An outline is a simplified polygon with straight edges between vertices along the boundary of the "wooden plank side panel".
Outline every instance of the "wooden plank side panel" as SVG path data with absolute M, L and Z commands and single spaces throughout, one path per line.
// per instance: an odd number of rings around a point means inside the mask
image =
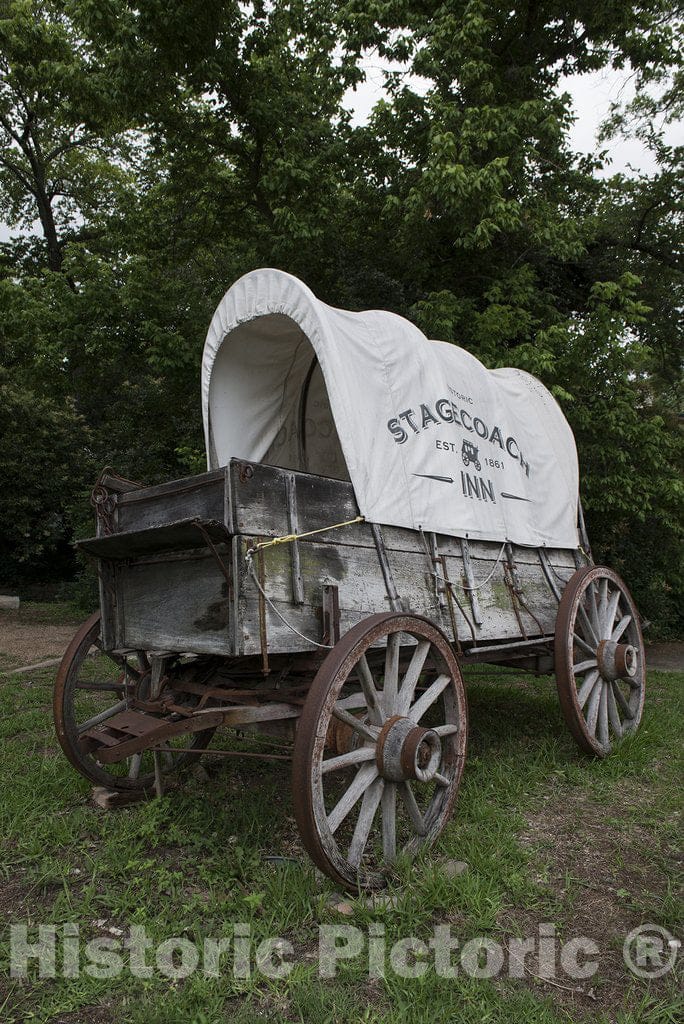
M 292 605 L 291 557 L 281 545 L 264 551 L 266 592 L 288 622 L 307 637 L 320 641 L 322 631 L 318 613 L 324 583 L 339 586 L 342 631 L 367 615 L 389 609 L 389 601 L 370 524 L 360 523 L 316 535 L 300 544 L 305 606 L 299 609 Z M 519 622 L 506 581 L 504 545 L 479 541 L 469 542 L 472 576 L 483 620 L 480 626 L 474 624 L 459 538 L 437 535 L 437 552 L 445 557 L 447 571 L 465 616 L 452 599 L 459 639 L 470 644 L 474 632 L 478 642 L 521 638 L 554 631 L 557 603 L 542 570 L 537 549 L 512 547 L 517 577 L 527 609 L 518 603 Z M 232 529 L 244 535 L 235 551 L 236 573 L 240 574 L 236 599 L 242 624 L 236 640 L 238 650 L 254 654 L 259 648 L 259 597 L 253 580 L 242 573 L 244 550 L 258 539 L 288 534 L 287 470 L 235 461 L 229 468 Z M 433 571 L 442 572 L 428 556 L 426 539 L 417 531 L 383 526 L 382 532 L 396 588 L 404 606 L 437 622 L 450 636 L 453 632 L 447 604 L 438 602 Z M 300 534 L 354 518 L 359 513 L 350 483 L 299 473 L 295 477 Z M 271 651 L 301 649 L 303 641 L 267 607 L 266 619 Z M 576 569 L 572 551 L 548 550 L 547 555 L 562 587 Z
M 206 546 L 205 534 L 209 535 L 214 542 L 220 543 L 227 538 L 222 521 L 202 522 L 204 532 L 198 530 L 195 519 L 186 519 L 170 524 L 166 524 L 141 530 L 114 533 L 110 535 L 76 541 L 78 548 L 98 558 L 111 560 L 128 559 L 163 550 L 174 551 Z
M 117 530 L 124 532 L 143 530 L 167 525 L 194 518 L 224 522 L 224 494 L 225 469 L 215 471 L 130 492 L 118 496 L 117 505 L 118 515 Z
M 339 544 L 334 546 L 312 541 L 302 543 L 300 547 L 305 600 L 303 606 L 293 605 L 291 593 L 291 566 L 286 544 L 263 550 L 265 592 L 292 629 L 266 604 L 266 620 L 269 650 L 276 652 L 306 650 L 306 645 L 294 630 L 319 643 L 322 635 L 320 612 L 323 584 L 335 584 L 339 589 L 341 628 L 343 633 L 362 618 L 380 611 L 390 611 L 390 604 L 375 549 Z M 450 617 L 440 607 L 426 554 L 389 551 L 388 556 L 398 594 L 406 608 L 435 622 L 453 639 Z M 521 631 L 504 578 L 504 566 L 500 561 L 491 579 L 479 590 L 483 621 L 476 633 L 478 642 L 521 638 Z M 523 625 L 529 636 L 553 632 L 557 606 L 538 565 L 519 563 L 518 568 L 519 581 L 530 612 L 520 609 Z M 252 577 L 240 568 L 246 550 L 254 541 L 240 537 L 241 549 L 236 553 L 241 627 L 236 643 L 238 653 L 251 654 L 260 652 L 258 591 Z M 446 558 L 448 572 L 461 605 L 471 621 L 470 605 L 463 587 L 463 563 L 458 556 Z M 454 610 L 459 638 L 468 644 L 472 639 L 471 628 L 454 601 Z M 496 562 L 494 554 L 486 563 L 481 558 L 475 562 L 474 578 L 484 581 Z
M 246 550 L 255 543 L 256 538 L 234 537 L 231 546 L 221 545 L 220 550 L 236 584 L 230 589 L 213 556 L 205 550 L 175 552 L 116 565 L 114 592 L 111 585 L 101 598 L 108 620 L 107 645 L 221 654 L 252 654 L 260 652 L 258 591 L 244 561 Z M 391 608 L 375 548 L 311 541 L 300 544 L 305 603 L 299 607 L 292 602 L 290 545 L 278 545 L 263 552 L 265 591 L 287 621 L 307 637 L 320 642 L 322 633 L 320 609 L 324 584 L 339 586 L 342 633 L 364 617 Z M 475 630 L 478 642 L 522 637 L 504 575 L 503 560 L 496 564 L 497 549 L 481 550 L 473 561 L 473 574 L 483 610 L 483 625 Z M 388 547 L 387 555 L 398 593 L 406 608 L 435 622 L 453 639 L 449 606 L 440 606 L 426 553 L 409 553 Z M 547 633 L 553 632 L 556 606 L 538 562 L 515 561 L 525 603 Z M 266 604 L 268 647 L 273 652 L 307 650 L 311 647 L 284 624 Z M 472 623 L 461 558 L 453 554 L 446 557 L 447 572 L 462 608 Z M 452 604 L 460 641 L 471 643 L 471 627 L 454 600 Z M 567 579 L 574 569 L 570 556 L 555 559 L 557 572 Z M 519 609 L 526 632 L 532 637 L 540 631 L 529 612 Z
M 231 594 L 228 582 L 210 552 L 195 550 L 164 557 L 142 559 L 117 566 L 120 647 L 229 655 L 233 652 L 231 636 Z M 230 565 L 230 549 L 224 544 L 220 550 L 225 563 Z
M 542 634 L 552 634 L 555 628 L 557 604 L 538 565 L 517 563 L 518 579 L 522 593 L 518 601 L 518 608 L 524 634 L 514 610 L 511 592 L 505 577 L 503 563 L 500 562 L 489 581 L 477 589 L 482 623 L 477 632 L 478 643 L 502 639 L 517 640 Z M 473 571 L 474 581 L 485 580 L 492 568 L 491 561 L 478 570 L 476 562 Z
M 226 524 L 231 533 L 267 538 L 286 535 L 289 531 L 287 484 L 287 475 L 294 475 L 295 481 L 299 532 L 303 533 L 354 519 L 359 513 L 351 483 L 234 459 L 228 468 Z M 318 543 L 337 545 L 341 544 L 375 547 L 368 524 L 360 523 L 319 534 L 316 539 Z M 386 547 L 398 551 L 424 553 L 427 539 L 421 538 L 420 531 L 381 525 Z M 469 540 L 471 559 L 494 560 L 501 549 L 501 543 Z M 460 543 L 457 537 L 436 535 L 441 554 L 460 555 Z M 552 564 L 575 569 L 571 552 L 546 549 Z M 539 562 L 536 548 L 514 547 L 516 560 L 537 566 Z
M 229 544 L 219 544 L 235 585 L 230 588 L 210 552 L 203 546 L 194 550 L 176 549 L 122 562 L 115 569 L 116 601 L 102 594 L 116 625 L 107 634 L 116 636 L 117 645 L 218 654 L 252 654 L 260 652 L 258 591 L 245 563 L 245 550 L 260 539 L 290 533 L 292 486 L 288 505 L 288 475 L 293 481 L 300 534 L 354 518 L 358 513 L 351 483 L 234 460 L 227 469 L 121 496 L 122 529 L 155 529 L 196 515 L 225 522 L 233 537 Z M 293 603 L 293 562 L 289 543 L 264 551 L 265 591 L 286 620 L 306 637 L 320 642 L 322 633 L 320 614 L 323 585 L 332 584 L 339 588 L 342 633 L 362 618 L 391 608 L 370 523 L 358 523 L 305 539 L 299 544 L 303 605 Z M 453 636 L 451 615 L 444 591 L 440 603 L 434 572 L 441 574 L 441 563 L 432 561 L 428 540 L 417 531 L 382 526 L 382 532 L 391 576 L 403 607 L 428 618 Z M 474 630 L 478 642 L 522 639 L 521 625 L 514 611 L 504 569 L 506 557 L 497 542 L 469 541 L 472 577 L 484 621 Z M 528 609 L 518 606 L 523 631 L 530 636 L 554 631 L 557 603 L 542 569 L 537 549 L 512 548 L 517 580 Z M 451 600 L 459 639 L 472 643 L 472 613 L 465 580 L 462 552 L 458 538 L 437 535 L 435 541 L 463 611 Z M 272 653 L 312 649 L 266 605 L 267 642 Z M 546 551 L 560 590 L 576 569 L 572 551 Z M 186 535 L 179 529 L 179 544 Z
M 99 595 L 101 616 L 100 633 L 103 649 L 109 650 L 117 646 L 117 634 L 118 608 L 115 565 L 107 560 L 102 559 L 97 561 Z
M 264 550 L 257 558 L 264 558 L 264 591 L 281 614 L 297 631 L 320 643 L 322 636 L 322 587 L 327 584 L 339 586 L 340 624 L 342 634 L 361 619 L 377 612 L 391 610 L 375 549 L 310 542 L 301 544 L 300 552 L 305 604 L 296 606 L 292 601 L 291 566 L 287 544 Z M 425 561 L 405 559 L 393 566 L 398 587 L 413 595 L 413 611 L 439 621 L 439 607 L 433 591 L 427 586 Z M 239 654 L 252 654 L 261 652 L 258 591 L 253 577 L 241 570 L 239 607 L 242 631 L 236 639 Z M 314 645 L 309 645 L 282 621 L 267 603 L 265 609 L 269 651 L 284 652 L 312 649 Z M 243 546 L 237 557 L 238 566 L 244 563 L 244 552 L 251 542 L 250 538 L 240 538 Z
M 263 465 L 233 460 L 228 468 L 230 479 L 229 493 L 232 507 L 227 513 L 227 519 L 232 525 L 234 532 L 254 536 L 269 537 L 282 536 L 289 532 L 287 477 L 293 475 L 300 533 L 329 526 L 333 524 L 354 519 L 359 513 L 351 483 Z M 362 524 L 343 528 L 345 543 L 364 543 L 365 531 L 361 532 Z M 338 543 L 340 539 L 339 530 L 320 535 L 322 542 Z

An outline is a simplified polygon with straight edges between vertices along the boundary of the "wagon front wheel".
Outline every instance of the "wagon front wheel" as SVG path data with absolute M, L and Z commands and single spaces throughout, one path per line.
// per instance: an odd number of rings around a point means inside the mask
M 645 692 L 645 664 L 643 638 L 636 606 L 626 586 L 617 573 L 604 566 L 580 568 L 570 579 L 561 597 L 555 629 L 555 673 L 561 708 L 569 727 L 581 750 L 605 758 L 618 740 L 638 727 L 642 714 Z
M 437 627 L 417 616 L 386 613 L 371 616 L 350 630 L 326 657 L 313 682 L 297 728 L 293 761 L 293 796 L 296 820 L 305 846 L 316 866 L 345 888 L 376 888 L 385 884 L 388 870 L 399 855 L 412 855 L 439 835 L 452 813 L 464 765 L 467 739 L 467 707 L 462 677 L 449 642 Z
M 96 612 L 81 625 L 65 652 L 57 674 L 53 697 L 53 714 L 57 738 L 64 753 L 74 768 L 92 783 L 113 790 L 151 790 L 155 782 L 154 755 L 149 751 L 143 751 L 115 764 L 103 765 L 81 740 L 87 730 L 101 724 L 127 708 L 132 699 L 147 696 L 150 675 L 148 658 L 144 651 L 116 655 L 103 652 L 100 637 L 100 613 Z M 211 728 L 170 741 L 159 755 L 161 772 L 166 773 L 188 767 L 209 743 L 215 730 Z M 191 746 L 193 753 L 176 751 L 173 744 L 186 748 Z

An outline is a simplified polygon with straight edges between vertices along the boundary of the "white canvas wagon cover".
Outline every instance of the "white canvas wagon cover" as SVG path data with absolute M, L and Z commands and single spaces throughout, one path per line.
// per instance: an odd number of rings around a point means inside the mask
M 346 312 L 321 303 L 301 281 L 282 271 L 263 269 L 244 275 L 226 292 L 212 319 L 204 348 L 202 368 L 202 407 L 209 469 L 224 466 L 232 457 L 351 480 L 361 514 L 375 523 L 528 546 L 577 548 L 578 463 L 573 434 L 554 398 L 533 376 L 514 368 L 489 370 L 465 350 L 449 343 L 429 341 L 416 326 L 389 311 Z

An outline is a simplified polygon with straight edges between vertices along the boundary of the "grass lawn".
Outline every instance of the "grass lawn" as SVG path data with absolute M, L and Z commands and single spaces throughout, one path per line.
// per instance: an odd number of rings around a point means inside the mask
M 206 757 L 181 784 L 164 797 L 111 812 L 94 808 L 90 786 L 74 772 L 59 749 L 52 730 L 50 701 L 54 669 L 14 677 L 0 674 L 0 1020 L 150 1024 L 213 1024 L 220 1021 L 429 1022 L 552 1024 L 567 1020 L 652 1024 L 680 1020 L 684 1011 L 674 971 L 653 982 L 633 977 L 623 963 L 622 946 L 626 933 L 644 921 L 682 937 L 681 903 L 676 888 L 680 848 L 682 673 L 650 673 L 642 729 L 604 762 L 579 754 L 563 724 L 552 679 L 527 677 L 513 671 L 472 669 L 467 677 L 471 728 L 468 762 L 454 818 L 432 852 L 412 865 L 402 865 L 384 897 L 374 902 L 335 895 L 333 885 L 315 873 L 302 851 L 292 817 L 288 764 Z M 8 978 L 9 924 L 29 924 L 28 940 L 36 941 L 38 924 L 77 924 L 76 948 L 99 936 L 120 943 L 133 925 L 144 926 L 154 945 L 175 936 L 201 944 L 206 937 L 231 937 L 234 923 L 244 924 L 253 952 L 263 938 L 281 937 L 292 944 L 294 967 L 286 978 L 275 979 L 254 968 L 235 972 L 232 952 L 223 957 L 218 978 L 199 971 L 174 981 L 153 966 L 148 976 L 93 977 L 81 967 L 69 978 Z M 461 969 L 455 977 L 440 977 L 431 958 L 420 977 L 404 978 L 392 968 L 388 951 L 401 938 L 430 939 L 436 926 L 449 925 L 461 944 L 484 935 L 508 954 L 513 939 L 539 936 L 539 924 L 554 925 L 556 946 L 583 935 L 597 943 L 597 972 L 579 981 L 560 972 L 546 981 L 531 959 L 523 977 L 478 978 Z M 318 973 L 319 925 L 355 925 L 386 943 L 385 977 L 368 977 L 368 951 L 341 963 L 334 979 L 321 980 Z M 454 875 L 443 868 L 449 859 L 467 862 L 466 872 Z

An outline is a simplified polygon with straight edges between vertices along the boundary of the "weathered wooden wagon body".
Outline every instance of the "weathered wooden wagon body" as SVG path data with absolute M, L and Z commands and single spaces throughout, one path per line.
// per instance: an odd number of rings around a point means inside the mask
M 238 756 L 292 757 L 295 812 L 305 846 L 320 868 L 344 885 L 380 885 L 399 850 L 413 851 L 437 836 L 451 814 L 466 754 L 467 708 L 459 664 L 480 661 L 555 673 L 564 716 L 582 748 L 601 757 L 640 721 L 646 672 L 637 610 L 625 586 L 611 570 L 593 566 L 581 516 L 572 466 L 543 474 L 571 445 L 560 413 L 539 384 L 507 375 L 493 382 L 466 355 L 457 382 L 430 389 L 431 358 L 444 359 L 443 348 L 426 350 L 417 375 L 429 399 L 370 410 L 362 392 L 369 366 L 345 390 L 338 385 L 348 363 L 336 363 L 326 347 L 332 328 L 355 339 L 372 325 L 377 337 L 389 324 L 389 348 L 372 350 L 378 372 L 391 377 L 388 352 L 404 322 L 388 314 L 330 314 L 320 327 L 320 305 L 289 276 L 269 271 L 249 275 L 230 290 L 214 318 L 205 349 L 204 416 L 210 472 L 149 488 L 104 471 L 93 492 L 98 532 L 80 548 L 97 561 L 101 610 L 84 624 L 65 655 L 55 689 L 55 715 L 59 740 L 74 766 L 93 782 L 115 789 L 161 788 L 164 773 L 192 763 L 220 725 L 295 744 L 281 753 L 250 749 Z M 532 429 L 503 407 L 496 385 L 519 407 L 541 409 Z M 488 394 L 480 409 L 471 399 L 479 384 Z M 352 423 L 357 392 L 366 422 Z M 411 327 L 408 342 L 415 347 L 422 337 Z M 373 473 L 359 453 L 366 443 Z M 399 388 L 390 381 L 390 402 Z
M 102 638 L 107 649 L 139 649 L 230 656 L 262 656 L 310 649 L 300 634 L 321 642 L 324 610 L 331 591 L 336 591 L 335 628 L 338 636 L 377 610 L 403 611 L 427 617 L 472 657 L 502 653 L 533 654 L 540 646 L 536 638 L 553 639 L 557 612 L 553 596 L 585 560 L 580 551 L 531 549 L 419 532 L 361 522 L 351 483 L 233 459 L 225 469 L 154 487 L 143 487 L 118 493 L 107 531 L 79 546 L 101 561 Z M 312 534 L 259 549 L 264 540 L 292 535 Z M 268 602 L 254 583 L 254 568 L 267 594 Z M 331 529 L 334 519 L 349 525 Z M 285 624 L 274 609 L 279 609 L 290 624 Z M 446 581 L 456 582 L 456 595 Z M 112 477 L 109 486 L 122 486 Z

